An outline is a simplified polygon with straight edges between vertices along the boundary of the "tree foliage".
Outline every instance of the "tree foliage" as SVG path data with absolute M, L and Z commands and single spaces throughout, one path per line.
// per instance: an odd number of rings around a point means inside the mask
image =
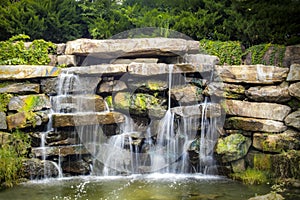
M 296 44 L 300 43 L 300 27 L 299 23 L 300 19 L 300 1 L 296 0 L 267 0 L 263 1 L 255 0 L 153 0 L 63 0 L 2 0 L 0 4 L 0 39 L 3 40 L 7 39 L 14 35 L 22 33 L 28 35 L 33 39 L 41 38 L 55 42 L 62 42 L 81 37 L 96 38 L 100 39 L 107 38 L 126 30 L 145 27 L 156 27 L 175 30 L 185 34 L 197 40 L 205 39 L 225 41 L 230 40 L 235 41 L 239 41 L 246 46 L 250 46 L 263 43 Z M 164 32 L 163 35 L 167 36 L 169 32 Z

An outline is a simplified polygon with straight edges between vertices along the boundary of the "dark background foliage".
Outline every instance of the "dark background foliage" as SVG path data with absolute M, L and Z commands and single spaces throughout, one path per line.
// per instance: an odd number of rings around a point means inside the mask
M 5 40 L 16 34 L 24 34 L 29 35 L 31 39 L 43 39 L 54 42 L 64 42 L 81 37 L 102 39 L 107 38 L 124 31 L 135 28 L 148 27 L 160 27 L 175 30 L 185 34 L 196 40 L 206 39 L 224 41 L 239 41 L 247 47 L 258 44 L 265 43 L 271 43 L 287 45 L 300 44 L 300 0 L 224 0 L 220 1 L 214 0 L 106 0 L 1 0 L 0 17 L 0 40 Z M 164 36 L 168 36 L 168 32 L 163 32 Z

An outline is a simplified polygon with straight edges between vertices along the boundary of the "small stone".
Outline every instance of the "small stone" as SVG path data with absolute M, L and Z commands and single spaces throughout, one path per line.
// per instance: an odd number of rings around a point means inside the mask
M 288 115 L 285 119 L 285 121 L 284 119 L 286 125 L 289 126 L 293 127 L 299 130 L 300 130 L 300 109 L 298 109 L 298 110 Z
M 73 66 L 77 66 L 76 56 L 72 55 L 61 55 L 57 56 L 57 61 L 58 65 L 65 65 L 69 67 Z
M 300 64 L 293 64 L 290 66 L 290 70 L 286 80 L 289 81 L 300 81 Z
M 298 83 L 291 84 L 288 89 L 289 91 L 289 93 L 290 95 L 295 97 L 300 100 L 300 82 L 296 82 Z

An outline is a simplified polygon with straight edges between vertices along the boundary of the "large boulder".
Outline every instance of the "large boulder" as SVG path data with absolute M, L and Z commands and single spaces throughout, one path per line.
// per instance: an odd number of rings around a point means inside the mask
M 225 128 L 228 129 L 233 129 L 249 131 L 268 132 L 272 132 L 276 133 L 285 131 L 287 128 L 284 124 L 284 123 L 278 121 L 261 119 L 252 118 L 238 117 L 230 117 L 225 120 Z
M 24 111 L 13 114 L 11 114 L 6 117 L 7 119 L 7 125 L 9 130 L 11 130 L 15 128 L 20 128 L 33 127 L 40 126 L 44 123 L 48 122 L 49 118 L 46 112 L 41 111 L 37 112 L 28 111 Z
M 191 53 L 199 52 L 199 42 L 190 40 L 179 39 L 173 38 L 135 38 L 133 39 L 115 39 L 101 40 L 83 39 L 79 39 L 72 41 L 67 42 L 66 47 L 65 54 L 82 55 L 91 55 L 104 59 L 109 59 L 121 57 L 133 57 L 166 56 L 183 55 L 186 53 L 193 52 Z
M 250 198 L 247 200 L 284 200 L 283 196 L 274 192 L 271 192 L 271 193 L 264 195 L 262 195 Z
M 50 66 L 42 66 L 44 65 L 39 66 L 21 65 L 2 65 L 0 68 L 0 80 L 8 80 L 23 79 L 38 78 L 42 78 L 55 77 L 59 75 L 61 71 L 61 69 L 56 67 Z
M 253 147 L 254 147 L 259 150 L 266 152 L 273 152 L 278 153 L 286 151 L 295 149 L 296 150 L 300 149 L 300 146 L 299 133 L 295 131 L 291 130 L 288 130 L 284 132 L 279 134 L 272 134 L 254 133 L 253 138 Z
M 57 166 L 54 162 L 46 160 L 42 160 L 34 158 L 30 159 L 24 159 L 22 167 L 23 177 L 28 179 L 33 180 L 45 178 L 56 177 L 60 174 L 59 173 Z
M 165 101 L 165 99 L 160 99 L 153 96 L 149 94 L 139 93 L 132 94 L 128 92 L 119 92 L 117 93 L 116 93 L 113 99 L 113 104 L 116 109 L 121 110 L 126 113 L 129 114 L 137 115 L 142 116 L 148 116 L 148 115 L 152 117 L 162 118 L 166 111 L 166 107 L 162 105 Z
M 215 67 L 216 71 L 220 78 L 223 82 L 234 83 L 241 83 L 262 84 L 272 84 L 284 81 L 288 74 L 289 69 L 287 68 L 282 68 L 273 66 L 259 65 L 248 65 L 226 66 L 220 66 L 216 65 Z
M 286 116 L 290 113 L 291 109 L 290 107 L 283 105 L 272 103 L 260 103 L 243 101 L 235 100 L 226 100 L 225 103 L 226 107 L 225 105 L 226 114 L 230 115 L 248 117 L 266 119 L 276 120 L 279 121 L 283 121 Z
M 299 130 L 300 130 L 300 109 L 298 109 L 298 110 L 288 115 L 285 119 L 285 124 L 288 126 L 294 127 L 295 128 Z
M 202 102 L 203 100 L 202 90 L 196 86 L 189 84 L 190 85 L 185 85 L 177 86 L 173 88 L 171 88 L 171 98 L 176 101 L 179 105 L 188 105 Z
M 248 98 L 255 101 L 267 102 L 271 102 L 280 103 L 288 101 L 291 99 L 291 96 L 289 95 L 288 86 L 265 86 L 263 87 L 259 86 L 257 87 L 250 87 L 245 93 Z
M 70 161 L 63 162 L 61 166 L 64 173 L 68 173 L 74 175 L 86 175 L 90 173 L 90 167 L 89 163 L 86 162 L 82 160 L 68 160 Z
M 233 134 L 223 138 L 219 138 L 216 147 L 216 152 L 220 157 L 221 155 L 221 161 L 224 163 L 234 161 L 239 159 L 245 156 L 247 153 L 251 145 L 251 139 L 244 136 L 240 134 Z

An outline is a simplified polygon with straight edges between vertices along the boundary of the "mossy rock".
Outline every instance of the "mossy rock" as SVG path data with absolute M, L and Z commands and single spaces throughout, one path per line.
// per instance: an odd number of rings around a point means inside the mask
M 221 156 L 221 161 L 224 163 L 234 161 L 239 159 L 245 156 L 247 153 L 251 144 L 251 139 L 246 137 L 241 134 L 233 134 L 223 138 L 219 138 L 218 143 L 217 141 L 216 153 Z
M 51 107 L 49 97 L 43 94 L 39 94 L 41 95 L 32 95 L 16 96 L 10 99 L 9 106 L 8 104 L 9 110 L 10 110 L 22 112 L 22 111 L 26 112 L 33 111 L 37 111 L 41 110 L 45 108 L 47 109 Z
M 133 94 L 126 92 L 120 92 L 115 95 L 113 100 L 113 104 L 116 109 L 122 110 L 129 113 L 130 114 L 136 115 L 140 115 L 144 116 L 149 114 L 154 115 L 158 115 L 155 117 L 162 117 L 167 109 L 163 106 L 163 104 L 165 100 L 164 99 L 160 99 L 148 94 L 140 93 Z

